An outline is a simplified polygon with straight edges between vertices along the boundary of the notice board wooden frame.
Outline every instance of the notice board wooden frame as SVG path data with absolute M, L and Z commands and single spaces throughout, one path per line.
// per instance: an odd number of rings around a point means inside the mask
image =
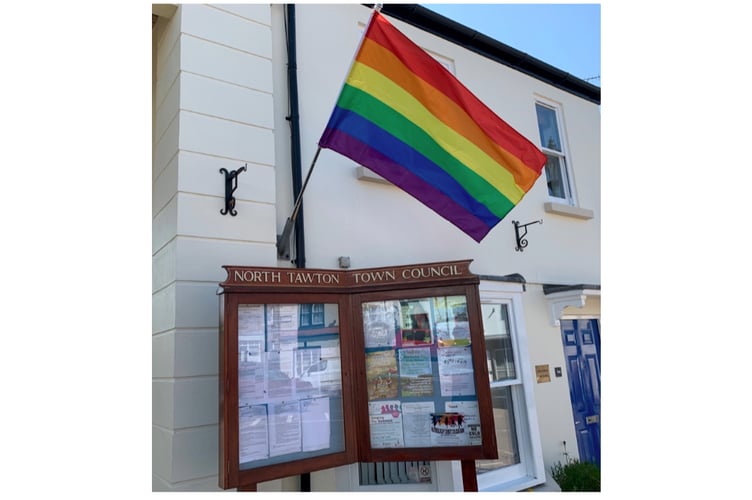
M 227 273 L 227 279 L 219 285 L 223 288 L 220 305 L 219 376 L 219 486 L 225 489 L 254 490 L 257 483 L 357 462 L 425 460 L 461 460 L 465 491 L 477 491 L 474 460 L 498 458 L 478 288 L 479 278 L 469 271 L 470 260 L 351 270 L 302 269 L 236 266 L 223 266 Z M 238 304 L 310 304 L 322 303 L 337 303 L 341 362 L 344 438 L 344 450 L 318 456 L 241 470 L 239 461 L 238 372 Z M 471 341 L 468 346 L 472 362 L 472 375 L 477 401 L 482 442 L 471 445 L 404 447 L 373 447 L 371 441 L 362 307 L 364 303 L 382 300 L 396 301 L 441 296 L 464 296 L 466 300 L 467 321 Z

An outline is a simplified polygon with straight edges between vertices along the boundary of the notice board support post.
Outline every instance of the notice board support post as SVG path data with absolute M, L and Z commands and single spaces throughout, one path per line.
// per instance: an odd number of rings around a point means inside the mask
M 463 488 L 465 492 L 477 492 L 478 488 L 475 464 L 475 460 L 461 460 L 462 477 L 463 483 Z

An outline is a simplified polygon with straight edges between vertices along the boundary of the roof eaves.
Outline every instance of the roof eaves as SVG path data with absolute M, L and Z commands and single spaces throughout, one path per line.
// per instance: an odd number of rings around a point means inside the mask
M 600 88 L 512 47 L 417 4 L 386 4 L 382 6 L 381 12 L 469 50 L 591 102 L 600 105 Z M 362 4 L 370 8 L 374 4 Z

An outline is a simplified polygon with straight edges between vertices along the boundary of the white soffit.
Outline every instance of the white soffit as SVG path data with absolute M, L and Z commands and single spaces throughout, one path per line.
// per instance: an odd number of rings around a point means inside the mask
M 594 289 L 582 288 L 569 290 L 553 293 L 546 295 L 546 299 L 548 302 L 550 319 L 552 326 L 559 327 L 563 311 L 566 307 L 570 307 L 580 308 L 585 307 L 588 297 L 600 297 L 601 293 L 599 289 Z

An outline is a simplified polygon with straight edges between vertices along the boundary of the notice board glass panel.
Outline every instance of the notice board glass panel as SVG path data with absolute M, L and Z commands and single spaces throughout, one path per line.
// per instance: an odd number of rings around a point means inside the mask
M 454 294 L 385 300 L 365 301 L 361 304 L 369 425 L 370 445 L 372 449 L 477 446 L 482 445 L 480 413 L 476 388 L 472 346 L 468 317 L 467 299 L 464 295 Z
M 237 305 L 238 404 L 238 457 L 240 471 L 345 451 L 343 406 L 340 333 L 338 324 L 339 312 L 337 303 L 297 304 L 254 303 Z

